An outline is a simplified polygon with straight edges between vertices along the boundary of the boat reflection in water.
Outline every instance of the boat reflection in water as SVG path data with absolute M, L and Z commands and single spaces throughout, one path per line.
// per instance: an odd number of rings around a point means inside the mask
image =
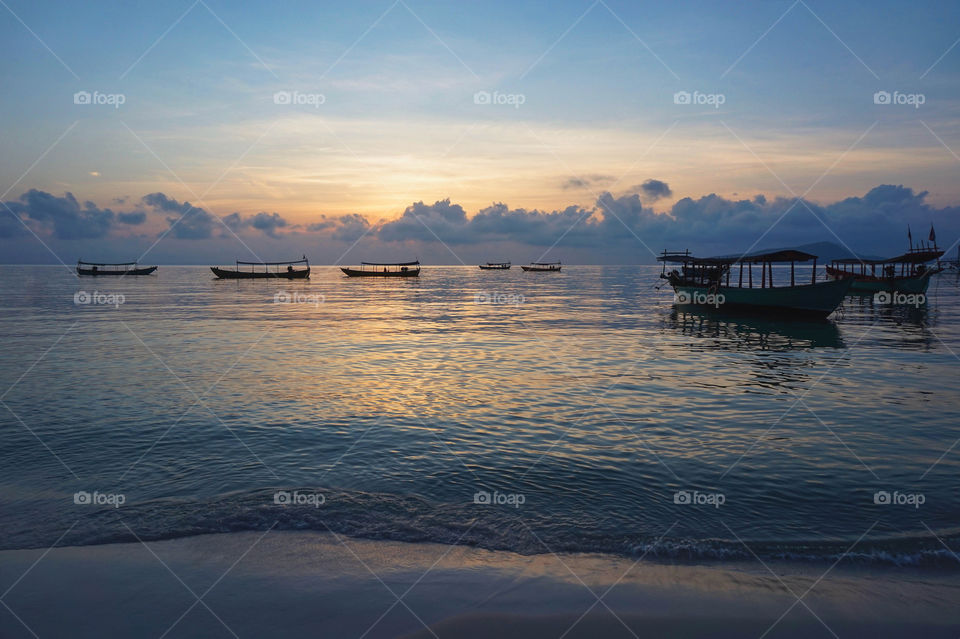
M 925 300 L 921 303 L 911 304 L 888 304 L 878 302 L 875 296 L 865 295 L 851 295 L 844 301 L 844 323 L 850 327 L 851 331 L 861 332 L 868 329 L 871 331 L 871 342 L 888 347 L 905 350 L 935 350 L 939 343 L 935 332 L 942 319 L 940 307 Z
M 681 310 L 674 308 L 667 318 L 667 326 L 685 335 L 712 340 L 712 347 L 735 351 L 780 351 L 825 348 L 842 349 L 846 347 L 839 329 L 833 322 L 825 320 L 793 321 L 787 322 L 756 316 L 737 314 L 726 314 L 715 310 L 685 309 Z

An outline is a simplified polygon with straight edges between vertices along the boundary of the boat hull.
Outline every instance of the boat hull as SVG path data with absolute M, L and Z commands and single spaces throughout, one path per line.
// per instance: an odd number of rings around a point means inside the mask
M 870 294 L 883 291 L 923 294 L 927 291 L 931 277 L 937 270 L 931 269 L 920 275 L 902 277 L 886 278 L 846 274 L 841 270 L 827 267 L 826 271 L 828 276 L 834 279 L 850 278 L 852 282 L 849 293 L 854 294 Z
M 561 267 L 555 268 L 540 268 L 528 266 L 521 266 L 522 270 L 528 272 L 561 272 Z
M 138 275 L 148 275 L 153 273 L 159 267 L 155 266 L 146 267 L 124 270 L 103 270 L 78 267 L 76 271 L 78 275 L 93 276 L 115 276 Z
M 495 266 L 479 265 L 480 270 L 508 270 L 512 267 L 508 266 Z
M 350 277 L 418 277 L 420 273 L 420 268 L 404 270 L 383 271 L 356 269 L 341 267 L 342 272 Z
M 309 278 L 310 270 L 309 268 L 290 271 L 276 272 L 261 272 L 241 271 L 211 267 L 211 270 L 218 279 L 302 279 Z
M 682 283 L 672 284 L 677 296 L 677 307 L 693 307 L 708 310 L 744 312 L 802 318 L 825 318 L 841 304 L 852 283 L 848 278 L 805 285 L 765 288 L 719 287 L 715 289 L 708 286 L 687 285 Z

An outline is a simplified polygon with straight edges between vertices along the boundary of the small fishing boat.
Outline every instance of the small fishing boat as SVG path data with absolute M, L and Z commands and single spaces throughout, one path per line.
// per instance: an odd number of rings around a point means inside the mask
M 483 270 L 509 270 L 511 267 L 511 262 L 488 262 L 485 264 L 479 265 L 479 268 Z
M 360 268 L 346 267 L 341 267 L 341 269 L 348 277 L 417 277 L 420 273 L 420 265 L 419 261 L 411 261 L 413 262 L 395 263 L 379 263 L 361 262 Z
M 304 255 L 301 260 L 278 262 L 254 262 L 236 261 L 234 269 L 217 267 L 209 267 L 218 279 L 301 279 L 309 278 L 310 270 L 308 259 Z
M 520 265 L 524 272 L 559 272 L 561 269 L 561 262 L 552 262 L 548 263 L 540 262 L 533 262 L 529 265 Z
M 850 294 L 870 294 L 883 291 L 911 294 L 922 294 L 926 292 L 932 275 L 945 269 L 938 260 L 945 253 L 936 246 L 934 230 L 931 226 L 930 239 L 931 243 L 926 245 L 921 241 L 919 246 L 914 247 L 908 231 L 911 246 L 907 253 L 887 259 L 869 259 L 851 258 L 834 260 L 826 268 L 827 276 L 833 279 L 850 278 L 852 282 Z M 938 261 L 936 265 L 928 264 L 934 260 Z
M 76 271 L 78 275 L 103 276 L 149 275 L 159 267 L 155 266 L 140 267 L 137 262 L 121 263 L 91 263 L 78 260 Z
M 737 256 L 697 258 L 688 252 L 664 252 L 656 259 L 664 263 L 660 277 L 668 281 L 675 291 L 677 306 L 693 306 L 707 310 L 744 311 L 801 318 L 824 318 L 838 308 L 851 284 L 850 278 L 817 282 L 816 277 L 816 264 L 817 256 L 797 250 L 783 250 L 774 252 Z M 790 285 L 773 286 L 773 264 L 790 262 Z M 814 260 L 810 284 L 796 284 L 795 263 Z M 752 267 L 759 264 L 761 268 L 760 288 L 754 286 Z M 734 266 L 740 266 L 737 282 L 731 283 L 731 273 Z M 677 264 L 681 267 L 667 272 L 667 263 Z M 744 281 L 744 265 L 748 268 Z

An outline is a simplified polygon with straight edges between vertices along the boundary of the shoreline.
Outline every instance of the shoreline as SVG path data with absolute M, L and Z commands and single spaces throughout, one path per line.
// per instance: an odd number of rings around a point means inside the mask
M 716 565 L 650 563 L 597 554 L 528 555 L 441 544 L 373 541 L 317 532 L 271 531 L 204 535 L 154 542 L 0 551 L 0 584 L 9 610 L 0 606 L 0 635 L 5 637 L 56 636 L 160 636 L 173 625 L 167 637 L 331 635 L 381 637 L 559 636 L 572 626 L 567 636 L 631 636 L 624 624 L 639 636 L 759 636 L 776 621 L 774 636 L 828 635 L 825 625 L 841 636 L 956 636 L 960 630 L 960 577 L 910 570 L 835 567 L 822 579 L 829 566 L 774 563 L 744 562 Z

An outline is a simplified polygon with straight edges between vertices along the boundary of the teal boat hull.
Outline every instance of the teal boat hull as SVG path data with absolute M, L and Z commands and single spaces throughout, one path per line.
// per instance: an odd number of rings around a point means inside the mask
M 850 278 L 804 285 L 764 288 L 716 287 L 687 285 L 678 283 L 673 285 L 676 295 L 676 304 L 679 308 L 692 307 L 707 310 L 743 312 L 801 318 L 825 318 L 840 306 L 852 283 Z

